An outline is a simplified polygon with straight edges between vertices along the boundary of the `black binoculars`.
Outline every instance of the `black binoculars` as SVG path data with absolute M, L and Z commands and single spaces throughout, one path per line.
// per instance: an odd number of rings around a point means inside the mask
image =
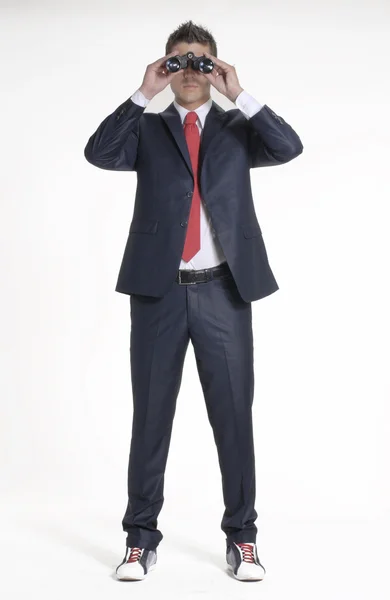
M 170 72 L 176 72 L 187 67 L 189 62 L 193 70 L 199 71 L 203 73 L 210 73 L 215 65 L 212 60 L 203 55 L 198 57 L 195 56 L 193 52 L 189 52 L 184 55 L 177 55 L 168 59 L 165 63 L 166 69 Z

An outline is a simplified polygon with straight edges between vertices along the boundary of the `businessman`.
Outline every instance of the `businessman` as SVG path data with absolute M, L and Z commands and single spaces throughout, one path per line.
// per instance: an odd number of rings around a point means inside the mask
M 131 331 L 130 336 L 130 358 L 133 399 L 133 417 L 128 470 L 128 501 L 122 524 L 127 535 L 125 556 L 115 572 L 119 580 L 144 579 L 157 564 L 157 548 L 163 536 L 156 523 L 162 508 L 164 477 L 176 405 L 187 347 L 190 339 L 194 349 L 198 373 L 216 446 L 221 474 L 225 509 L 220 526 L 225 535 L 227 568 L 238 580 L 262 580 L 265 574 L 256 546 L 255 465 L 252 411 L 254 384 L 252 315 L 251 303 L 278 290 L 278 285 L 270 267 L 262 233 L 255 212 L 251 188 L 250 169 L 285 164 L 301 154 L 304 148 L 299 137 L 288 123 L 265 104 L 261 104 L 241 87 L 236 68 L 218 58 L 216 41 L 208 30 L 189 21 L 174 31 L 168 39 L 163 57 L 148 65 L 141 86 L 98 126 L 85 147 L 85 158 L 98 168 L 138 173 L 133 215 L 115 290 L 130 296 Z M 215 67 L 208 73 L 195 69 L 192 62 L 172 74 L 166 67 L 167 59 L 176 55 L 183 56 L 189 51 L 212 60 Z M 174 95 L 174 101 L 160 113 L 144 112 L 147 103 L 169 85 Z M 235 108 L 225 111 L 210 98 L 211 85 L 235 104 Z M 198 522 L 204 538 L 208 531 Z

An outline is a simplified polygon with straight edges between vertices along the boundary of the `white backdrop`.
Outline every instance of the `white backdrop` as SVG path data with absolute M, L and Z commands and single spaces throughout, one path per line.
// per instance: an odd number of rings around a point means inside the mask
M 1 306 L 1 589 L 9 600 L 33 592 L 61 597 L 89 591 L 97 597 L 126 597 L 134 591 L 116 581 L 112 571 L 123 558 L 126 537 L 120 526 L 127 502 L 127 465 L 131 431 L 132 403 L 129 358 L 130 313 L 128 296 L 113 291 L 135 202 L 136 173 L 97 170 L 84 159 L 83 147 L 100 122 L 140 86 L 147 65 L 165 54 L 167 35 L 188 18 L 209 28 L 217 40 L 219 58 L 235 66 L 242 87 L 288 121 L 302 139 L 304 154 L 284 166 L 251 171 L 256 210 L 279 291 L 252 304 L 255 341 L 255 396 L 253 408 L 257 465 L 258 549 L 267 577 L 255 588 L 229 578 L 225 570 L 225 537 L 220 526 L 224 506 L 217 455 L 197 373 L 192 344 L 188 349 L 174 423 L 165 481 L 165 502 L 157 524 L 165 536 L 159 547 L 159 568 L 136 589 L 140 597 L 183 598 L 207 597 L 248 598 L 261 593 L 278 600 L 295 591 L 302 599 L 388 599 L 389 477 L 389 302 L 389 78 L 390 5 L 385 1 L 294 1 L 198 2 L 194 11 L 175 2 L 82 1 L 54 2 L 34 1 L 1 2 Z M 146 111 L 160 112 L 174 99 L 169 87 L 151 101 Z M 235 107 L 212 87 L 212 98 L 226 110 Z

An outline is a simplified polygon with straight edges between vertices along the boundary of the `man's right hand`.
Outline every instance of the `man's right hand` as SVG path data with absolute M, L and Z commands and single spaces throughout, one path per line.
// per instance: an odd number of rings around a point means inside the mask
M 165 67 L 165 63 L 168 58 L 175 56 L 178 52 L 174 51 L 167 55 L 148 65 L 144 77 L 141 87 L 139 88 L 146 98 L 150 100 L 157 94 L 167 87 L 180 70 L 173 73 L 169 72 Z

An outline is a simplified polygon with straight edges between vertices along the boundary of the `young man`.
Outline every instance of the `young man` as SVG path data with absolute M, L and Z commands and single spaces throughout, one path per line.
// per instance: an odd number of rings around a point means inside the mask
M 188 21 L 168 37 L 165 56 L 147 66 L 141 87 L 101 123 L 86 145 L 85 156 L 90 163 L 103 169 L 137 171 L 137 186 L 133 216 L 115 291 L 130 295 L 131 321 L 130 353 L 133 400 L 133 422 L 128 471 L 128 502 L 122 525 L 127 534 L 125 558 L 115 571 L 119 580 L 143 579 L 157 563 L 157 547 L 163 536 L 156 523 L 163 504 L 163 484 L 173 421 L 189 339 L 193 344 L 199 376 L 216 445 L 223 483 L 224 511 L 221 527 L 226 536 L 226 560 L 235 577 L 241 580 L 262 580 L 266 571 L 260 562 L 256 546 L 255 463 L 252 422 L 252 406 L 254 391 L 253 346 L 251 302 L 273 293 L 279 288 L 269 264 L 251 193 L 250 168 L 285 164 L 301 154 L 303 147 L 299 137 L 288 123 L 266 105 L 262 105 L 242 88 L 235 67 L 217 58 L 216 41 L 207 30 Z M 167 58 L 190 52 L 213 60 L 214 67 L 210 74 L 194 69 L 192 63 L 172 74 L 166 67 Z M 175 99 L 162 113 L 145 112 L 146 104 L 167 86 L 171 86 Z M 210 98 L 211 85 L 235 104 L 236 108 L 225 111 Z

